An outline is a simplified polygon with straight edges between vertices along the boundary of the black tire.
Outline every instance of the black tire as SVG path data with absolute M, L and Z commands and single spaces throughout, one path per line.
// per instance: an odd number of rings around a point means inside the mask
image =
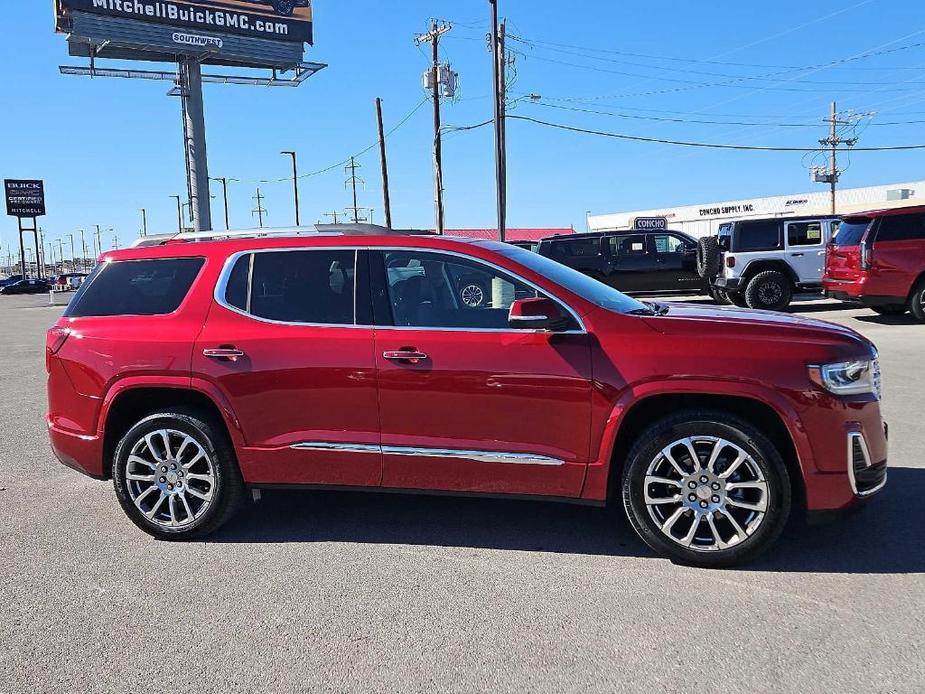
M 914 317 L 917 321 L 925 323 L 925 277 L 916 284 L 909 301 L 909 309 Z
M 779 311 L 789 306 L 793 293 L 794 288 L 791 280 L 780 271 L 772 270 L 758 273 L 749 282 L 745 290 L 745 300 L 749 308 L 755 309 Z
M 908 309 L 905 305 L 891 304 L 892 305 L 872 306 L 871 309 L 876 313 L 887 316 L 899 316 L 905 314 Z
M 747 308 L 748 306 L 747 302 L 744 296 L 740 292 L 734 291 L 727 291 L 727 296 L 730 302 L 735 306 L 741 308 Z
M 763 434 L 751 425 L 724 412 L 688 410 L 665 418 L 655 423 L 641 434 L 627 456 L 622 481 L 622 501 L 630 522 L 643 541 L 652 549 L 678 563 L 709 568 L 721 568 L 748 562 L 767 549 L 780 535 L 790 515 L 791 495 L 789 475 L 779 452 Z M 712 473 L 704 469 L 695 474 L 689 453 L 686 458 L 672 444 L 691 437 L 702 469 L 714 439 L 721 439 L 746 452 L 750 458 L 735 471 L 729 480 L 741 479 L 756 473 L 755 479 L 766 484 L 766 491 L 727 490 L 721 476 L 738 452 L 734 447 L 723 448 Z M 673 459 L 698 482 L 696 491 L 679 484 L 690 495 L 682 494 L 666 504 L 649 506 L 645 497 L 662 498 L 659 494 L 670 494 L 674 486 L 645 481 L 650 465 L 655 465 L 655 473 L 664 474 L 659 466 L 669 466 L 662 451 L 671 447 Z M 740 503 L 747 502 L 751 493 L 751 506 L 759 506 L 764 501 L 764 514 L 726 503 L 727 499 Z M 676 514 L 678 519 L 668 529 L 671 539 L 662 529 L 661 515 L 667 515 L 666 521 Z M 699 505 L 719 498 L 723 501 L 706 510 L 701 510 Z M 696 519 L 697 525 L 690 545 L 685 542 Z M 704 472 L 710 473 L 709 484 L 699 484 Z M 730 546 L 717 548 L 717 534 Z M 701 502 L 701 486 L 709 497 Z M 723 484 L 721 491 L 713 492 L 716 484 Z M 674 535 L 675 529 L 686 536 L 679 538 Z
M 719 305 L 730 305 L 732 302 L 725 290 L 710 286 L 708 289 L 708 293 L 715 303 Z
M 133 426 L 117 445 L 113 462 L 113 482 L 118 500 L 129 519 L 142 530 L 158 539 L 178 541 L 200 538 L 212 533 L 230 519 L 240 506 L 245 490 L 233 448 L 221 424 L 211 421 L 195 409 L 175 407 L 149 415 Z M 160 469 L 153 468 L 152 482 L 127 479 L 131 475 L 150 468 L 132 461 L 136 473 L 129 473 L 129 457 L 134 453 L 141 457 L 164 461 L 166 467 L 176 466 L 177 471 L 165 473 L 174 476 L 169 480 L 177 484 L 177 491 L 167 492 L 164 488 L 169 482 Z M 157 446 L 163 446 L 163 438 L 157 434 L 168 430 L 168 443 L 175 452 L 151 451 L 149 443 L 142 443 L 147 435 L 156 435 L 149 440 Z M 181 515 L 186 522 L 171 528 L 166 518 L 159 523 L 155 519 L 173 509 L 172 504 L 176 504 L 175 520 Z M 206 467 L 212 478 L 212 483 L 184 477 L 191 474 L 202 478 Z M 177 443 L 179 437 L 189 437 L 197 447 L 188 453 L 189 445 Z M 200 450 L 208 457 L 192 464 L 188 463 Z M 192 495 L 196 492 L 209 496 L 208 504 L 200 497 Z M 149 517 L 136 503 L 137 499 L 141 506 L 148 506 Z M 181 496 L 179 489 L 185 483 L 186 487 Z M 172 434 L 174 443 L 169 442 Z
M 719 273 L 721 268 L 722 254 L 716 237 L 711 236 L 699 239 L 697 247 L 697 269 L 698 273 L 702 278 L 709 279 L 716 277 Z

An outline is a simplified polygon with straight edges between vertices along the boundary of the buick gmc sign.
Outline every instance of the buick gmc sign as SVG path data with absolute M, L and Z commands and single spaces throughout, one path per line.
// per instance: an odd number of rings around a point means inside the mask
M 44 188 L 43 180 L 16 180 L 6 179 L 4 183 L 7 215 L 22 218 L 34 218 L 46 215 Z

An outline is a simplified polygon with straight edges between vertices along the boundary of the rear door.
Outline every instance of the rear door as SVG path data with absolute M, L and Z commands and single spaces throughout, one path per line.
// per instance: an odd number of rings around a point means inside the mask
M 381 467 L 376 379 L 365 252 L 350 247 L 324 248 L 248 251 L 230 258 L 216 291 L 216 300 L 193 351 L 193 376 L 208 379 L 224 393 L 242 427 L 246 444 L 239 461 L 247 481 L 260 483 L 379 486 Z
M 658 264 L 656 256 L 651 250 L 646 234 L 631 233 L 605 237 L 605 244 L 608 260 L 608 284 L 621 291 L 630 292 L 658 291 Z
M 870 284 L 866 290 L 870 295 L 906 298 L 911 290 L 913 284 L 925 267 L 925 213 L 900 214 L 884 216 L 879 220 L 872 246 L 871 257 Z
M 784 238 L 786 245 L 787 261 L 796 273 L 801 284 L 820 284 L 825 267 L 825 248 L 826 226 L 830 222 L 823 220 L 785 222 Z

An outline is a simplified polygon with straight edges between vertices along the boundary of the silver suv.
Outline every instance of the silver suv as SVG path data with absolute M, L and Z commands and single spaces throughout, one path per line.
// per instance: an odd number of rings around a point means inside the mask
M 826 247 L 837 230 L 840 219 L 830 216 L 757 219 L 734 221 L 721 225 L 717 236 L 700 239 L 698 249 L 698 271 L 711 284 L 711 293 L 717 301 L 755 309 L 782 310 L 789 305 L 794 293 L 821 291 Z

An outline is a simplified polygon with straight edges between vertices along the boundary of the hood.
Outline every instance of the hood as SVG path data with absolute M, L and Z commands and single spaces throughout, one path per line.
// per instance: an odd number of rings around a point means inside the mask
M 653 330 L 668 335 L 694 334 L 705 335 L 711 334 L 728 339 L 738 337 L 765 337 L 769 340 L 802 341 L 820 343 L 839 343 L 847 347 L 856 347 L 862 351 L 868 352 L 874 349 L 873 344 L 854 330 L 837 324 L 798 315 L 767 311 L 677 303 L 670 303 L 668 314 L 661 316 L 648 316 L 643 319 Z

